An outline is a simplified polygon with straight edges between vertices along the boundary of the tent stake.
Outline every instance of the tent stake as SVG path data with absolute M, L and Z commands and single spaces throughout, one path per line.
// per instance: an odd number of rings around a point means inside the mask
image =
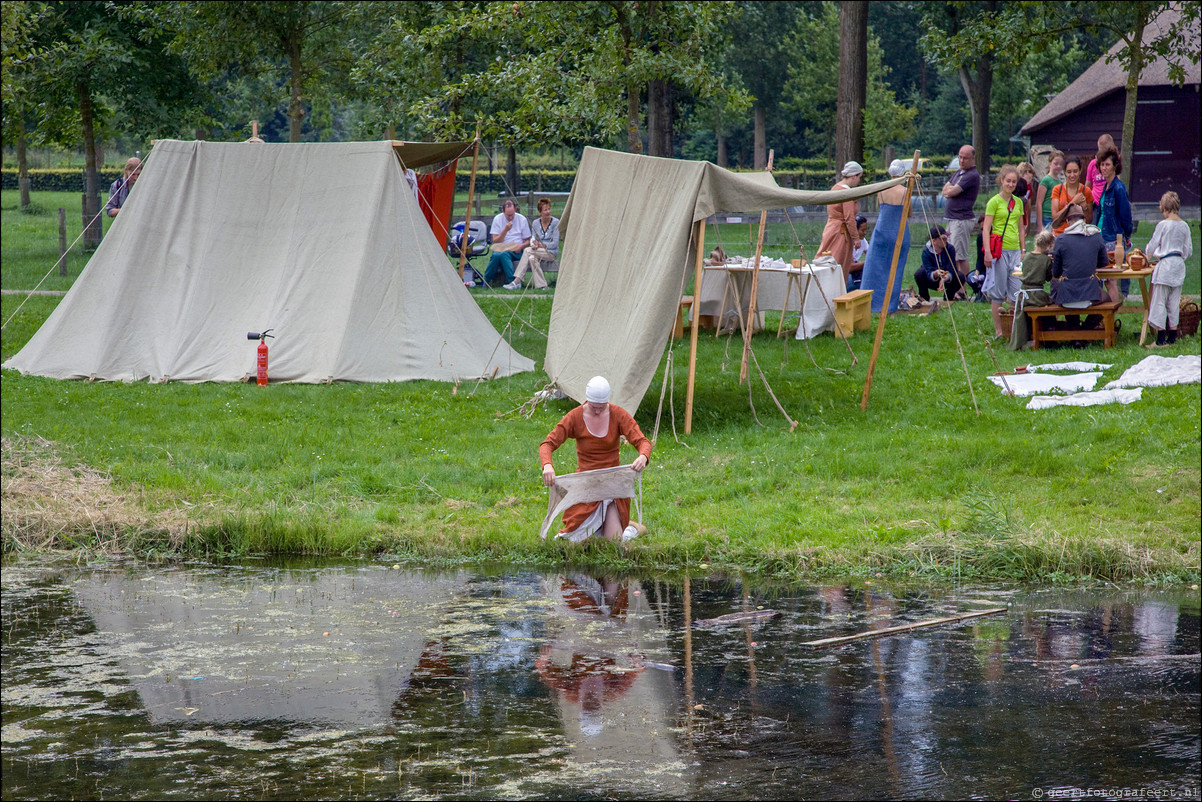
M 688 369 L 684 431 L 686 435 L 691 434 L 691 425 L 693 406 L 700 312 L 701 287 L 703 275 L 703 256 L 705 237 L 705 218 L 697 222 L 695 271 L 694 282 L 694 300 L 691 307 L 692 319 L 690 330 L 690 351 Z
M 961 615 L 923 621 L 875 630 L 871 630 L 848 636 L 828 638 L 802 643 L 804 647 L 819 648 L 841 645 L 859 640 L 868 639 L 963 621 L 984 616 L 996 615 L 1007 611 L 1006 607 L 1001 607 L 967 613 Z
M 479 122 L 477 122 L 475 137 L 473 145 L 473 155 L 472 170 L 469 185 L 469 190 L 465 214 L 464 229 L 460 244 L 459 276 L 462 282 L 465 273 L 466 249 L 468 243 L 476 177 L 480 144 Z
M 889 313 L 888 307 L 892 296 L 898 261 L 910 210 L 912 192 L 918 176 L 920 161 L 920 151 L 916 150 L 913 157 L 912 167 L 904 198 L 900 224 L 891 263 L 887 287 L 882 303 L 876 334 L 868 368 L 860 408 L 866 410 L 875 368 L 882 340 L 885 323 Z

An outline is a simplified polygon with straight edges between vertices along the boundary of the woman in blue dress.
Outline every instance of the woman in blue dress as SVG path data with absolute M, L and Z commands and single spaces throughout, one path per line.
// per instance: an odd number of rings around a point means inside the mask
M 905 183 L 879 192 L 879 214 L 863 269 L 860 288 L 873 290 L 871 309 L 873 313 L 879 313 L 884 305 L 885 295 L 889 281 L 889 270 L 898 236 L 906 188 Z M 902 244 L 895 271 L 892 292 L 887 306 L 889 314 L 897 310 L 909 249 L 909 230 L 907 225 L 903 233 Z M 904 174 L 904 167 L 900 160 L 894 160 L 889 167 L 889 176 L 898 177 Z

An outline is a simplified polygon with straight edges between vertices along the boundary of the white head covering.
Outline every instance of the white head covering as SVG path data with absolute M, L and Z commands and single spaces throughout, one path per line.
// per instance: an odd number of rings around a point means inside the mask
M 905 173 L 905 168 L 901 160 L 895 159 L 890 164 L 888 168 L 888 174 L 892 177 L 901 177 Z
M 864 173 L 863 167 L 857 161 L 848 161 L 844 166 L 841 172 L 842 177 L 849 177 Z
M 611 390 L 609 382 L 603 376 L 594 376 L 586 385 L 585 397 L 587 402 L 601 403 L 605 403 L 609 402 L 611 395 Z

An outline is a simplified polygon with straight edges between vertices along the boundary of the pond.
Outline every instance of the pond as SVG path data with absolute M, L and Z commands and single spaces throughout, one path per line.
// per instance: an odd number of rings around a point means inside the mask
M 809 587 L 758 586 L 725 576 L 662 581 L 581 573 L 422 572 L 385 564 L 288 563 L 235 565 L 65 567 L 18 561 L 3 568 L 3 799 L 550 798 L 786 799 L 1151 797 L 1199 798 L 1199 590 L 1047 589 L 1007 586 L 893 586 L 860 579 Z M 1000 614 L 825 648 L 806 646 L 809 641 L 1000 607 Z M 733 613 L 760 613 L 735 624 L 711 620 Z

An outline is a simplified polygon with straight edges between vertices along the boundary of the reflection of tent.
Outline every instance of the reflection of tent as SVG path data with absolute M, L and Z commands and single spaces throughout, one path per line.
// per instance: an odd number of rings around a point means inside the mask
M 694 224 L 717 212 L 741 212 L 838 202 L 871 195 L 904 179 L 859 187 L 843 192 L 815 192 L 781 189 L 768 173 L 737 174 L 705 162 L 662 159 L 586 148 L 560 225 L 564 232 L 564 250 L 551 318 L 545 362 L 546 373 L 562 391 L 581 402 L 588 379 L 597 374 L 607 376 L 613 390 L 612 401 L 633 412 L 637 408 L 655 372 L 673 326 L 687 277 L 693 273 L 696 245 L 691 236 Z
M 432 577 L 373 568 L 355 571 L 335 569 L 290 573 L 273 581 L 262 572 L 216 574 L 197 571 L 152 571 L 141 575 L 97 573 L 85 576 L 72 590 L 103 636 L 102 658 L 118 660 L 154 724 L 193 722 L 216 724 L 270 720 L 343 727 L 372 726 L 391 722 L 393 705 L 405 691 L 439 625 L 442 608 L 465 584 L 458 576 Z
M 534 363 L 511 349 L 464 290 L 404 178 L 402 166 L 417 167 L 457 158 L 468 145 L 387 142 L 266 144 L 160 141 L 151 153 L 128 202 L 80 278 L 40 330 L 5 366 L 47 377 L 122 380 L 237 381 L 254 374 L 255 344 L 247 342 L 247 332 L 274 329 L 269 368 L 271 380 L 305 382 L 431 379 L 451 381 L 531 370 Z

